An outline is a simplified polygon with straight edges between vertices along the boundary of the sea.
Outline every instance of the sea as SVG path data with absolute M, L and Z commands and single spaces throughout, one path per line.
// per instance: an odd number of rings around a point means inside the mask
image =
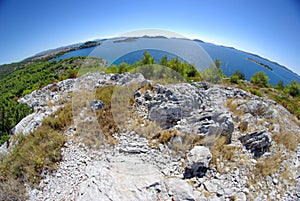
M 62 59 L 69 58 L 76 56 L 91 56 L 105 59 L 108 63 L 108 66 L 115 64 L 117 65 L 123 62 L 133 64 L 141 59 L 145 50 L 151 53 L 149 54 L 154 57 L 156 62 L 159 62 L 162 56 L 167 55 L 169 59 L 177 57 L 181 60 L 195 65 L 200 71 L 210 67 L 216 59 L 220 60 L 222 64 L 221 68 L 226 76 L 230 76 L 237 70 L 245 74 L 247 80 L 250 80 L 254 73 L 261 71 L 264 71 L 269 78 L 269 83 L 273 85 L 277 84 L 281 79 L 285 84 L 289 84 L 293 80 L 300 82 L 300 76 L 285 67 L 254 54 L 249 53 L 230 47 L 226 47 L 204 42 L 199 40 L 194 40 L 175 38 L 141 37 L 130 40 L 126 40 L 126 38 L 118 38 L 103 40 L 99 46 L 82 49 L 69 52 L 55 59 L 57 61 Z

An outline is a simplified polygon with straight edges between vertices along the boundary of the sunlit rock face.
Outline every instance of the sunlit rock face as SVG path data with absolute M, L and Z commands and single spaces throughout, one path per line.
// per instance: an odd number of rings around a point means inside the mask
M 146 79 L 140 74 L 116 74 L 90 73 L 85 76 L 52 84 L 27 95 L 19 101 L 34 107 L 34 113 L 26 117 L 12 130 L 12 134 L 21 133 L 25 135 L 40 125 L 44 118 L 55 112 L 59 108 L 72 99 L 73 93 L 81 88 L 92 91 L 103 86 L 123 86 L 127 89 L 133 84 L 137 84 L 137 88 L 127 92 L 129 105 L 125 123 L 113 136 L 116 140 L 115 144 L 106 146 L 100 149 L 93 149 L 82 142 L 75 122 L 66 130 L 61 133 L 69 138 L 62 149 L 63 160 L 58 164 L 58 169 L 53 172 L 42 172 L 42 179 L 37 188 L 29 190 L 29 200 L 213 200 L 227 200 L 235 198 L 239 200 L 251 200 L 257 198 L 262 200 L 269 199 L 295 200 L 299 199 L 297 187 L 299 183 L 299 146 L 293 151 L 287 149 L 278 136 L 285 129 L 291 133 L 300 133 L 298 123 L 292 119 L 292 115 L 283 108 L 272 101 L 252 95 L 242 90 L 223 86 L 216 86 L 201 82 L 195 83 L 182 83 L 163 85 Z M 86 107 L 79 110 L 80 114 L 85 110 L 92 116 L 84 116 L 86 121 L 95 120 L 94 114 L 102 111 L 105 106 L 103 100 L 92 97 L 88 99 L 83 97 L 87 102 Z M 282 160 L 278 167 L 273 164 L 278 170 L 264 176 L 257 173 L 258 169 L 265 172 L 269 171 L 263 164 L 279 154 Z M 197 136 L 202 140 L 186 144 L 186 140 L 189 135 Z M 176 134 L 164 139 L 161 133 L 175 130 Z M 4 144 L 1 148 L 1 153 L 6 153 L 13 145 Z M 160 136 L 156 138 L 151 135 L 151 131 L 155 131 L 157 126 L 160 130 Z M 286 168 L 292 173 L 286 178 L 281 177 Z M 118 100 L 124 97 L 116 93 L 114 97 Z M 225 138 L 223 144 L 219 144 L 219 139 Z M 156 127 L 147 127 L 148 124 Z M 143 86 L 148 86 L 144 91 Z

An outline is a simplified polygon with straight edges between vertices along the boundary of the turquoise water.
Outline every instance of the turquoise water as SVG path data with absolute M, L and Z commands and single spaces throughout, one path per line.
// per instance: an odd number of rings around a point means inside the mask
M 137 61 L 141 59 L 143 57 L 144 51 L 148 51 L 150 53 L 151 57 L 154 57 L 155 62 L 158 63 L 159 63 L 160 59 L 165 55 L 167 55 L 169 60 L 173 58 L 174 58 L 178 57 L 179 60 L 184 61 L 186 61 L 180 57 L 177 56 L 177 55 L 164 51 L 160 50 L 148 49 L 144 49 L 146 50 L 138 50 L 127 54 L 119 58 L 115 61 L 114 60 L 113 64 L 118 65 L 123 62 L 125 62 L 129 64 L 133 64 Z
M 233 74 L 235 70 L 243 71 L 248 81 L 253 74 L 259 71 L 264 71 L 270 79 L 270 84 L 275 85 L 278 81 L 283 80 L 285 84 L 289 84 L 291 80 L 295 80 L 300 83 L 300 76 L 280 66 L 269 61 L 254 55 L 231 48 L 219 46 L 213 44 L 196 41 L 198 42 L 182 39 L 173 39 L 151 38 L 140 38 L 132 42 L 126 42 L 114 43 L 114 39 L 103 41 L 100 46 L 83 49 L 69 52 L 56 59 L 57 60 L 78 56 L 92 56 L 102 58 L 108 61 L 108 65 L 124 62 L 132 64 L 137 61 L 139 61 L 142 57 L 144 50 L 150 51 L 151 56 L 155 56 L 156 62 L 164 55 L 167 54 L 170 59 L 177 56 L 182 60 L 195 64 L 199 70 L 206 68 L 217 58 L 222 61 L 222 69 L 225 75 L 229 76 Z M 246 59 L 251 58 L 269 66 L 273 69 L 272 71 L 260 65 Z

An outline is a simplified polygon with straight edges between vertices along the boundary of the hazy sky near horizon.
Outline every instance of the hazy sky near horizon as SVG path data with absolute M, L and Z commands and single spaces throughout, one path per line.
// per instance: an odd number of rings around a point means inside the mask
M 126 0 L 51 0 L 47 1 L 35 0 L 0 0 L 0 64 L 18 61 L 45 50 L 88 40 L 117 36 L 124 33 L 141 29 L 161 29 L 175 32 L 189 38 L 196 38 L 220 45 L 231 46 L 244 51 L 254 53 L 283 65 L 300 74 L 300 1 L 294 0 L 187 0 L 154 0 L 148 1 Z

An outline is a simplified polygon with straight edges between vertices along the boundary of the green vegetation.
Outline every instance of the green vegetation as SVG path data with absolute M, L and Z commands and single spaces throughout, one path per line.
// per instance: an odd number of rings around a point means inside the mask
M 284 84 L 283 80 L 280 80 L 274 87 L 275 89 L 282 90 L 284 89 Z
M 286 86 L 283 90 L 272 91 L 268 91 L 270 92 L 266 95 L 271 99 L 272 99 L 283 106 L 284 107 L 297 117 L 299 120 L 300 118 L 300 97 L 299 95 L 294 97 L 287 92 L 288 90 Z
M 280 81 L 272 88 L 268 81 L 269 79 L 264 72 L 259 72 L 254 74 L 251 78 L 250 83 L 243 80 L 245 78 L 243 74 L 237 71 L 230 77 L 230 83 L 236 85 L 234 86 L 242 89 L 260 97 L 266 97 L 275 101 L 280 104 L 293 114 L 300 120 L 300 84 L 293 80 L 292 80 L 290 85 L 284 85 L 284 81 Z
M 3 144 L 8 138 L 11 129 L 23 118 L 32 112 L 32 108 L 28 107 L 27 105 L 18 103 L 17 100 L 21 97 L 32 92 L 33 91 L 49 84 L 52 83 L 69 78 L 76 78 L 79 69 L 83 64 L 86 69 L 93 68 L 97 65 L 99 66 L 102 61 L 101 59 L 91 58 L 88 60 L 90 64 L 86 65 L 85 57 L 76 57 L 56 62 L 50 62 L 38 61 L 34 62 L 14 71 L 6 76 L 0 80 L 0 91 L 1 95 L 0 100 L 0 144 Z M 15 66 L 14 63 L 11 67 Z
M 269 79 L 263 71 L 260 71 L 256 73 L 251 77 L 250 82 L 261 87 L 268 87 L 269 85 Z
M 233 83 L 238 84 L 239 80 L 245 80 L 246 78 L 245 79 L 245 74 L 241 72 L 240 73 L 237 69 L 231 77 L 230 75 L 230 82 Z
M 218 59 L 215 60 L 215 65 L 218 71 L 220 76 L 222 77 L 220 78 L 226 78 L 226 76 L 223 72 L 221 68 L 222 64 L 220 60 Z
M 160 75 L 163 77 L 161 78 L 166 78 L 170 77 L 168 73 L 172 72 L 166 68 L 159 67 L 159 65 L 167 67 L 175 71 L 183 77 L 184 79 L 189 80 L 201 80 L 201 78 L 200 74 L 197 69 L 193 64 L 189 64 L 180 60 L 178 57 L 170 59 L 170 61 L 167 56 L 168 55 L 163 56 L 157 65 L 156 62 L 155 64 L 154 57 L 151 57 L 150 53 L 146 51 L 145 51 L 142 59 L 132 65 L 123 62 L 123 63 L 119 64 L 119 66 L 113 65 L 107 68 L 105 72 L 108 73 L 118 73 L 131 72 L 135 72 L 134 69 L 141 69 L 141 66 L 148 66 L 147 71 L 148 71 L 146 75 L 143 74 L 145 77 L 153 75 Z M 158 69 L 162 71 L 158 73 Z M 143 72 L 146 72 L 146 68 L 145 71 Z
M 13 140 L 16 145 L 13 150 L 4 158 L 0 160 L 0 190 L 1 192 L 0 199 L 18 200 L 22 200 L 26 198 L 25 183 L 36 187 L 40 181 L 42 171 L 54 171 L 56 168 L 56 164 L 62 159 L 61 150 L 67 138 L 61 134 L 65 130 L 70 126 L 73 120 L 71 103 L 64 107 L 60 109 L 54 114 L 44 119 L 42 126 L 38 127 L 35 131 L 25 136 L 21 134 L 14 136 Z
M 300 95 L 300 83 L 298 83 L 294 80 L 292 80 L 290 85 L 287 85 L 286 88 L 287 92 L 294 97 L 296 97 Z

